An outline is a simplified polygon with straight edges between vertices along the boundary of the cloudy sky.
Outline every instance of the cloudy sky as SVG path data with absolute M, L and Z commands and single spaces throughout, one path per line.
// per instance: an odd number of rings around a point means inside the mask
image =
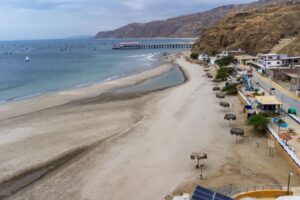
M 0 40 L 36 39 L 61 38 L 73 36 L 90 35 L 94 35 L 99 31 L 114 29 L 132 22 L 146 22 L 159 19 L 164 19 L 185 14 L 189 14 L 206 10 L 222 5 L 240 3 L 246 3 L 254 0 L 0 0 Z

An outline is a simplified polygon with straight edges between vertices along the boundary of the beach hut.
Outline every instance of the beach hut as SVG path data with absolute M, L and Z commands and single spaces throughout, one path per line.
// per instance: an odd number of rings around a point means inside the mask
M 274 97 L 276 96 L 258 96 L 256 97 L 256 101 L 258 104 L 258 108 L 263 111 L 271 112 L 275 112 L 275 113 L 279 114 L 281 103 Z

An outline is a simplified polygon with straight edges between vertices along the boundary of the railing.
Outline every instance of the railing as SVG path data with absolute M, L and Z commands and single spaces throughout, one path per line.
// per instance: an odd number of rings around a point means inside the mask
M 287 186 L 285 185 L 253 185 L 255 186 L 250 186 L 242 187 L 231 191 L 226 195 L 233 197 L 239 194 L 243 193 L 259 191 L 269 191 L 278 190 L 285 191 L 287 190 Z
M 273 137 L 286 152 L 287 154 L 295 164 L 298 167 L 296 168 L 300 168 L 300 161 L 295 153 L 290 149 L 289 148 L 279 137 L 277 133 L 274 131 L 270 125 L 269 126 L 268 124 L 267 129 Z

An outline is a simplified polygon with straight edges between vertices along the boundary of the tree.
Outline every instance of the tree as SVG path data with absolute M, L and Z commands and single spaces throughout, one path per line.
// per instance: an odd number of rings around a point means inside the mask
M 198 53 L 193 53 L 195 52 L 191 53 L 190 57 L 195 60 L 198 59 L 199 55 Z
M 215 78 L 218 79 L 225 80 L 228 76 L 230 73 L 230 69 L 225 67 L 222 67 L 218 69 L 217 74 Z
M 216 60 L 216 64 L 220 66 L 221 67 L 229 66 L 231 64 L 237 64 L 237 59 L 235 59 L 235 58 L 231 56 L 226 56 L 228 57 L 224 57 L 218 60 Z
M 257 113 L 259 114 L 253 115 L 248 119 L 247 124 L 254 127 L 257 130 L 263 131 L 268 127 L 266 126 L 270 123 L 270 119 L 267 116 L 267 114 L 263 113 Z
M 228 95 L 236 95 L 238 91 L 237 92 L 236 84 L 229 84 L 225 86 L 222 90 L 224 92 Z

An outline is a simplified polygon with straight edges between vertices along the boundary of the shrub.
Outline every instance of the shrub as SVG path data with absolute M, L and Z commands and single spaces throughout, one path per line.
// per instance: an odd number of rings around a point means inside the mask
M 231 56 L 226 56 L 228 57 L 224 57 L 218 60 L 216 60 L 216 64 L 220 66 L 221 67 L 228 66 L 232 63 L 233 64 L 237 64 L 237 59 L 235 59 L 235 58 Z
M 224 80 L 227 78 L 230 73 L 230 69 L 225 67 L 222 67 L 218 69 L 215 79 L 219 79 Z
M 260 130 L 261 131 L 265 130 L 267 126 L 270 122 L 270 120 L 265 113 L 259 113 L 257 114 L 252 116 L 248 119 L 247 124 L 254 127 L 256 130 Z
M 191 53 L 190 57 L 195 60 L 198 59 L 199 55 L 198 53 Z
M 222 91 L 226 93 L 228 95 L 236 95 L 238 91 L 237 92 L 236 84 L 229 84 L 223 88 Z

